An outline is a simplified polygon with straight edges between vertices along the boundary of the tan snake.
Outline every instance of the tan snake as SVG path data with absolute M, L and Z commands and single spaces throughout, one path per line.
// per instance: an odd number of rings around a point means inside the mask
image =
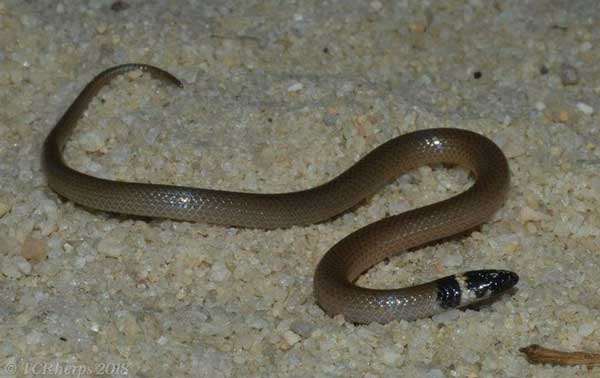
M 409 288 L 382 290 L 359 287 L 353 283 L 359 275 L 382 260 L 403 251 L 474 228 L 490 218 L 503 202 L 509 185 L 509 168 L 504 154 L 492 141 L 476 133 L 458 129 L 430 129 L 413 132 L 393 139 L 376 148 L 351 167 L 330 181 L 311 189 L 287 193 L 267 194 L 223 191 L 177 186 L 114 181 L 94 177 L 74 170 L 64 162 L 62 151 L 67 139 L 94 96 L 114 77 L 133 70 L 143 70 L 169 83 L 182 87 L 182 83 L 170 73 L 152 66 L 141 64 L 126 64 L 107 69 L 95 77 L 82 91 L 48 135 L 43 148 L 43 165 L 49 186 L 60 195 L 87 207 L 116 213 L 266 229 L 309 224 L 326 220 L 353 207 L 363 199 L 372 195 L 387 183 L 409 170 L 426 164 L 445 163 L 466 167 L 475 177 L 475 183 L 467 190 L 446 200 L 377 221 L 347 236 L 332 247 L 318 264 L 314 277 L 314 294 L 319 305 L 330 315 L 343 314 L 348 321 L 359 323 L 377 322 L 385 323 L 395 319 L 411 320 L 436 314 L 448 308 L 463 307 L 502 292 L 516 284 L 519 278 L 515 273 L 503 270 L 478 270 L 450 276 Z

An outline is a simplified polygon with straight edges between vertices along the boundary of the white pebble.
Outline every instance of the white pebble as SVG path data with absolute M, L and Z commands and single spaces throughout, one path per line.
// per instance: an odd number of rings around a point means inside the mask
M 374 10 L 377 11 L 381 10 L 383 6 L 381 2 L 376 0 L 370 3 L 370 7 Z
M 444 373 L 441 370 L 437 369 L 431 369 L 431 370 L 427 372 L 426 377 L 429 378 L 444 378 L 446 377 Z
M 44 335 L 39 331 L 35 330 L 33 330 L 33 331 L 26 335 L 25 340 L 27 345 L 39 345 L 43 340 Z
M 260 330 L 265 329 L 269 326 L 268 322 L 262 318 L 254 316 L 255 315 L 251 315 L 247 318 L 246 322 L 248 326 L 254 329 Z
M 144 137 L 144 141 L 145 139 L 146 143 L 151 144 L 155 143 L 157 139 L 160 134 L 160 129 L 157 127 L 153 127 L 145 133 Z
M 226 280 L 230 277 L 231 273 L 227 267 L 221 262 L 217 262 L 212 265 L 212 266 L 209 278 L 210 281 L 215 282 L 222 282 Z
M 441 313 L 437 314 L 432 317 L 432 319 L 435 323 L 448 324 L 452 323 L 453 322 L 457 320 L 460 314 L 460 311 L 455 309 L 450 309 L 452 310 L 445 311 Z
M 472 350 L 468 348 L 462 348 L 460 354 L 463 359 L 464 360 L 470 364 L 475 364 L 475 363 L 479 362 L 480 358 L 481 357 Z
M 143 75 L 143 71 L 141 70 L 134 70 L 136 71 L 132 71 L 127 74 L 129 79 L 131 80 L 135 80 L 139 78 Z
M 585 41 L 587 42 L 582 43 L 580 47 L 580 50 L 585 52 L 591 50 L 593 46 L 589 41 Z
M 584 337 L 591 335 L 594 332 L 595 328 L 593 324 L 587 323 L 586 324 L 582 324 L 578 329 L 578 334 Z
M 589 115 L 593 114 L 594 110 L 592 107 L 584 103 L 580 102 L 579 101 L 576 105 L 577 109 L 584 113 L 584 114 Z
M 26 259 L 21 256 L 14 256 L 14 261 L 17 267 L 20 272 L 26 275 L 28 275 L 31 273 L 32 269 L 31 265 Z
M 528 221 L 538 221 L 546 219 L 547 217 L 546 215 L 529 207 L 523 207 L 520 212 L 520 219 L 522 223 L 524 223 Z
M 165 345 L 168 341 L 168 338 L 167 337 L 163 335 L 164 336 L 160 336 L 157 341 L 157 344 L 161 345 Z
M 55 202 L 51 200 L 43 200 L 38 204 L 38 209 L 43 211 L 48 217 L 56 217 L 57 209 L 58 211 L 57 206 Z
M 455 254 L 451 254 L 444 256 L 441 260 L 441 262 L 444 266 L 449 267 L 454 267 L 462 265 L 463 261 L 463 257 L 461 255 Z
M 539 101 L 534 104 L 535 109 L 539 111 L 543 111 L 546 107 L 546 106 L 543 102 Z
M 389 209 L 392 214 L 399 214 L 408 210 L 411 208 L 410 203 L 406 200 L 398 200 L 400 201 L 396 201 L 391 204 L 390 203 Z
M 12 279 L 17 279 L 21 277 L 22 275 L 18 268 L 16 264 L 13 264 L 8 261 L 8 256 L 4 261 L 0 261 L 0 272 L 7 277 L 11 278 Z
M 90 131 L 85 133 L 80 137 L 79 142 L 80 146 L 87 152 L 96 152 L 100 150 L 104 145 L 104 137 L 97 131 Z
M 301 337 L 297 334 L 290 330 L 288 330 L 283 333 L 284 349 L 288 349 L 295 344 L 301 340 Z
M 303 89 L 303 84 L 298 82 L 297 82 L 288 87 L 287 90 L 289 92 L 297 92 Z
M 396 350 L 389 348 L 385 348 L 382 352 L 381 356 L 382 360 L 383 363 L 388 366 L 396 366 L 397 362 L 400 357 L 400 355 Z
M 124 250 L 124 245 L 122 241 L 114 237 L 110 236 L 104 239 L 103 239 L 97 244 L 97 248 L 98 252 L 108 257 L 112 257 L 116 258 L 122 255 Z
M 13 344 L 10 341 L 6 340 L 6 342 L 5 340 L 1 346 L 0 344 L 0 356 L 5 357 L 12 356 L 15 352 L 15 348 Z

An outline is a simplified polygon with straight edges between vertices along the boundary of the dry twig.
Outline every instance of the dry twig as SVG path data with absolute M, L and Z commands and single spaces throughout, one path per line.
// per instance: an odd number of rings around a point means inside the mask
M 600 354 L 591 353 L 580 351 L 572 352 L 568 352 L 551 349 L 546 348 L 536 344 L 533 344 L 518 350 L 525 354 L 528 361 L 532 363 L 537 363 L 559 365 L 584 365 L 590 367 L 600 365 Z

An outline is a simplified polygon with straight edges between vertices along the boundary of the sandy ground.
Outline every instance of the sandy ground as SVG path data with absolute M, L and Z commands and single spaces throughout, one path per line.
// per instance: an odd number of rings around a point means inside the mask
M 600 93 L 600 5 L 595 1 L 446 1 L 427 6 L 409 1 L 268 2 L 174 1 L 0 1 L 0 377 L 51 374 L 55 376 L 205 377 L 324 376 L 363 377 L 567 377 L 600 376 L 599 369 L 530 365 L 517 349 L 532 343 L 567 350 L 600 351 L 599 231 Z M 395 258 L 372 269 L 358 281 L 370 287 L 399 287 L 471 269 L 505 267 L 521 275 L 517 290 L 478 310 L 454 311 L 422 321 L 356 326 L 324 314 L 312 297 L 312 274 L 319 259 L 340 237 L 385 216 L 443 199 L 466 188 L 472 181 L 463 170 L 425 167 L 401 177 L 356 210 L 323 224 L 272 231 L 239 229 L 172 221 L 135 219 L 87 210 L 59 197 L 48 188 L 39 161 L 44 137 L 86 82 L 103 69 L 124 62 L 145 62 L 167 69 L 184 81 L 185 89 L 170 88 L 143 75 L 123 77 L 101 92 L 65 149 L 69 164 L 90 174 L 117 179 L 263 192 L 276 192 L 308 188 L 333 177 L 380 143 L 412 130 L 434 127 L 461 127 L 479 132 L 495 140 L 509 157 L 512 179 L 508 201 L 492 220 L 472 235 Z

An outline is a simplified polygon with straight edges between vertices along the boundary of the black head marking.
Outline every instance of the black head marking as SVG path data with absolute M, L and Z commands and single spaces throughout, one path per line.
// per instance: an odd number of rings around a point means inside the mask
M 437 285 L 437 299 L 440 306 L 445 309 L 450 308 L 454 308 L 459 306 L 461 302 L 461 290 L 460 285 L 456 279 L 454 275 L 442 278 L 435 281 Z
M 518 282 L 519 278 L 517 274 L 511 271 L 499 270 L 479 270 L 475 271 L 470 271 L 463 274 L 467 289 L 475 294 L 477 298 L 494 295 L 502 292 L 514 286 Z

